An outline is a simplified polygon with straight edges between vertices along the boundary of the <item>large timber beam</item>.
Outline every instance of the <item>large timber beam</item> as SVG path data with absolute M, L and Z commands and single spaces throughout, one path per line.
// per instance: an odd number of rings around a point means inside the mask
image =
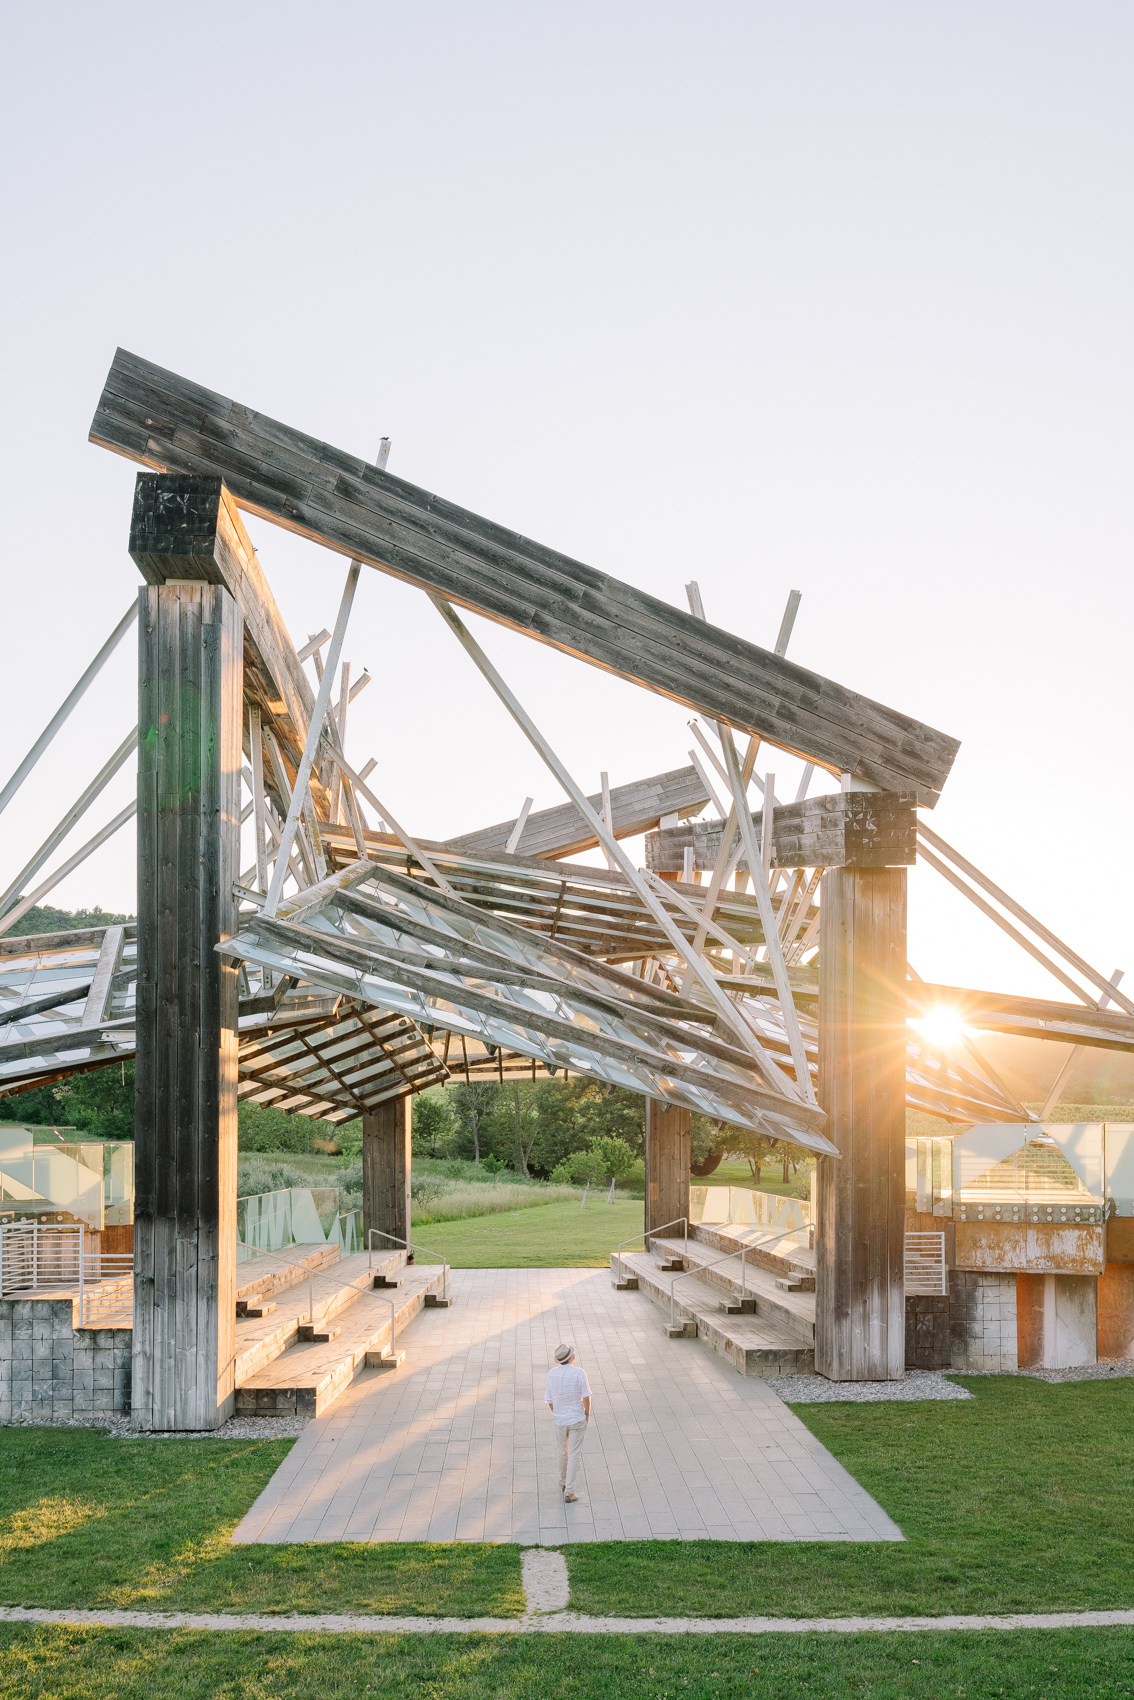
M 233 1409 L 235 1313 L 238 969 L 214 948 L 236 929 L 232 886 L 239 873 L 243 631 L 239 609 L 224 587 L 170 583 L 139 592 L 138 948 L 135 1141 L 136 1185 L 132 1412 L 136 1426 L 145 1430 L 199 1430 L 219 1427 Z
M 559 553 L 119 348 L 92 422 L 90 440 L 156 469 L 222 477 L 240 507 L 713 717 L 756 735 L 836 774 L 846 772 L 888 791 L 914 790 L 922 806 L 933 807 L 959 748 L 957 740 Z
M 234 600 L 244 621 L 244 693 L 260 711 L 262 723 L 274 732 L 294 770 L 301 757 L 314 704 L 314 696 L 232 496 L 218 476 L 190 476 L 175 474 L 139 474 L 136 483 L 128 552 L 148 584 L 160 584 L 182 580 L 200 580 L 223 586 Z
M 619 839 L 651 831 L 665 816 L 698 813 L 709 800 L 707 789 L 694 767 L 687 767 L 612 788 L 609 793 L 614 834 Z M 564 859 L 595 847 L 599 841 L 571 802 L 528 815 L 516 851 L 526 857 L 544 859 Z M 471 856 L 492 856 L 503 852 L 518 821 L 514 819 L 446 840 L 446 848 Z M 601 792 L 588 798 L 594 810 L 600 813 L 604 805 Z
M 859 867 L 913 865 L 917 855 L 917 823 L 913 796 L 852 791 L 777 806 L 773 814 L 771 865 L 777 868 L 826 868 L 850 865 Z M 683 872 L 685 848 L 692 848 L 694 870 L 711 873 L 719 854 L 725 823 L 720 819 L 690 822 L 649 833 L 646 842 L 646 863 L 657 874 Z M 763 842 L 763 810 L 751 814 L 758 842 Z M 737 868 L 748 872 L 747 858 L 742 855 Z
M 900 1380 L 905 1364 L 904 1285 L 906 1032 L 906 872 L 904 867 L 875 869 L 831 868 L 823 875 L 821 893 L 819 1057 L 819 1100 L 828 1117 L 826 1130 L 841 1156 L 818 1159 L 816 1350 L 816 1370 L 834 1380 Z

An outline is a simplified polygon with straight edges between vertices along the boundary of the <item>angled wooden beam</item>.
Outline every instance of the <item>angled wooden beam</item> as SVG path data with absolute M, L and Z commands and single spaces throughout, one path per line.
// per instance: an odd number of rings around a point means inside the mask
M 174 472 L 222 477 L 240 507 L 701 712 L 757 735 L 836 774 L 845 772 L 886 790 L 915 790 L 926 808 L 934 805 L 959 747 L 957 740 L 538 543 L 120 349 L 115 357 L 92 422 L 90 440 L 152 467 Z
M 614 835 L 618 838 L 632 837 L 657 827 L 664 814 L 686 815 L 699 812 L 711 798 L 708 790 L 695 768 L 689 766 L 609 789 Z M 543 859 L 566 859 L 596 846 L 598 839 L 572 802 L 527 814 L 522 831 L 523 855 Z M 518 823 L 518 818 L 446 840 L 449 848 L 467 855 L 491 855 L 508 850 L 509 841 Z M 602 791 L 588 797 L 589 805 L 597 815 L 603 811 Z

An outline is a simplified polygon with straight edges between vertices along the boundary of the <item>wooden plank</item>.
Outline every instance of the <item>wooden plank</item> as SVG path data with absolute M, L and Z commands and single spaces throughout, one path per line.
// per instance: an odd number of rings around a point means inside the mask
M 873 867 L 914 865 L 917 852 L 917 819 L 911 794 L 849 792 L 775 805 L 771 839 L 771 867 L 783 869 L 848 866 Z M 692 847 L 696 871 L 711 872 L 719 855 L 725 826 L 722 820 L 706 820 L 649 832 L 646 841 L 647 867 L 660 874 L 682 871 L 685 850 Z M 751 813 L 756 838 L 763 844 L 763 810 Z M 743 855 L 738 867 L 748 873 L 748 859 Z
M 845 772 L 889 790 L 915 789 L 923 806 L 933 807 L 959 746 L 956 740 L 537 543 L 120 349 L 115 357 L 91 427 L 91 440 L 147 465 L 185 473 L 221 476 L 241 507 L 693 708 L 747 730 L 835 773 Z
M 146 1430 L 202 1429 L 219 1426 L 232 1411 L 235 1268 L 237 970 L 214 946 L 235 930 L 232 884 L 238 873 L 242 718 L 243 626 L 238 606 L 223 586 L 169 583 L 140 592 L 137 1062 L 136 1111 L 135 1295 L 132 1405 L 136 1424 Z
M 904 869 L 830 869 L 823 875 L 821 899 L 819 1099 L 827 1114 L 827 1131 L 840 1153 L 839 1159 L 822 1156 L 818 1161 L 816 1368 L 832 1380 L 899 1380 L 904 1373 L 904 1285 L 906 1021 L 906 875 Z
M 96 1028 L 106 1020 L 114 976 L 118 968 L 125 939 L 125 928 L 121 925 L 112 925 L 107 927 L 89 992 L 80 1019 L 80 1026 L 84 1028 Z
M 663 815 L 675 812 L 682 815 L 699 812 L 711 797 L 697 770 L 690 766 L 610 789 L 614 836 L 619 838 L 633 836 L 655 829 Z M 597 846 L 599 841 L 573 803 L 569 803 L 528 814 L 522 833 L 523 853 L 528 858 L 553 859 L 567 858 Z M 446 840 L 447 848 L 470 855 L 492 855 L 505 850 L 518 821 L 514 819 Z M 602 795 L 599 791 L 587 799 L 597 814 L 602 810 Z

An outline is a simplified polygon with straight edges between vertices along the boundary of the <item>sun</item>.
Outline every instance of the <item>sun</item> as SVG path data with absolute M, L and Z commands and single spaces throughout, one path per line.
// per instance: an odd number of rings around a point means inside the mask
M 948 1006 L 936 1006 L 912 1024 L 931 1044 L 945 1048 L 951 1048 L 963 1042 L 966 1031 L 961 1015 L 957 1010 Z

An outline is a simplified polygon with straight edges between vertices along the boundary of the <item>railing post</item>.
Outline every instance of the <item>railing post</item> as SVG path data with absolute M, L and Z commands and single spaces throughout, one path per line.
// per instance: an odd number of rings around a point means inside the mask
M 79 1287 L 79 1308 L 80 1312 L 79 1325 L 82 1329 L 85 1320 L 84 1303 L 84 1227 L 80 1222 L 78 1231 L 79 1257 L 78 1283 Z

